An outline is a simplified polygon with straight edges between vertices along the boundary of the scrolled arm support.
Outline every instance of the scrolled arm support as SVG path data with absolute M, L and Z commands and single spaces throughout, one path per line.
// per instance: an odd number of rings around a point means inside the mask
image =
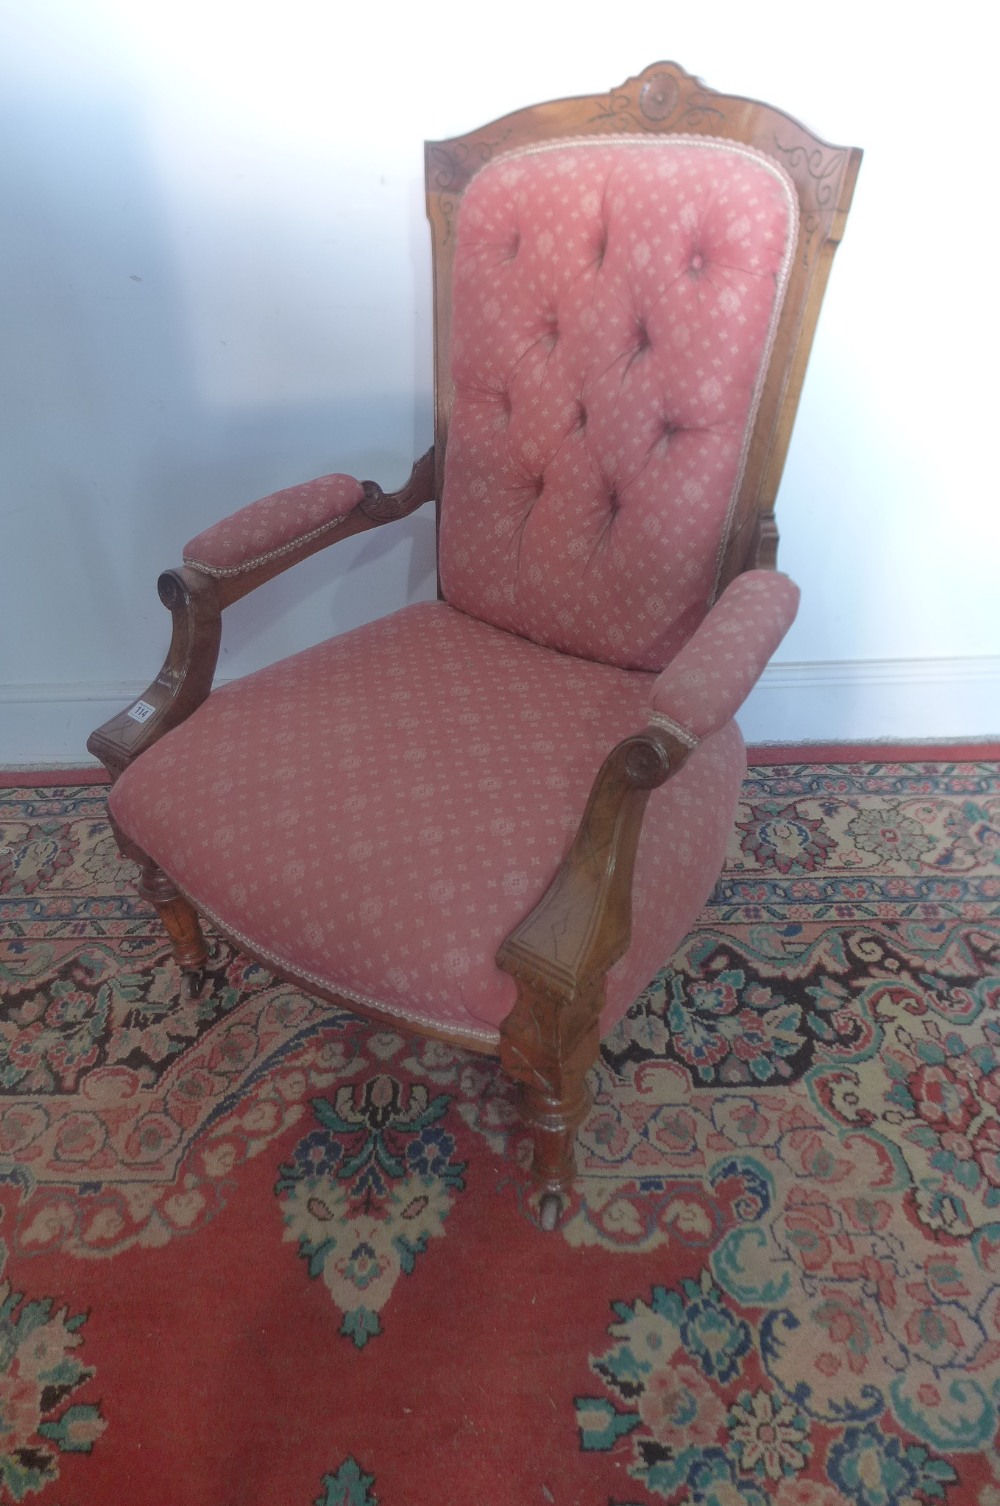
M 358 505 L 358 510 L 374 524 L 381 524 L 405 517 L 422 505 L 435 498 L 435 462 L 434 449 L 430 448 L 414 465 L 409 478 L 403 487 L 393 493 L 385 493 L 377 483 L 370 481 L 363 482 L 364 498 Z
M 529 916 L 504 940 L 497 957 L 498 965 L 518 978 L 530 975 L 532 983 L 554 989 L 571 1003 L 597 971 L 603 973 L 624 953 L 630 941 L 632 876 L 643 815 L 651 791 L 663 783 L 687 757 L 689 750 L 664 730 L 652 726 L 618 744 L 604 762 L 596 778 L 574 841 L 550 886 Z
M 506 1071 L 522 1085 L 522 1112 L 533 1130 L 535 1142 L 534 1176 L 544 1189 L 565 1190 L 573 1176 L 573 1135 L 588 1106 L 584 1076 L 597 1056 L 607 970 L 626 952 L 631 936 L 631 907 L 634 864 L 648 796 L 680 767 L 691 750 L 664 730 L 651 726 L 616 745 L 599 771 L 572 846 L 542 899 L 500 946 L 496 963 L 516 979 L 519 993 L 514 1008 L 501 1025 L 501 1057 Z
M 649 795 L 682 766 L 691 749 L 660 727 L 652 726 L 618 743 L 602 764 L 571 848 L 535 909 L 513 930 L 497 952 L 497 964 L 518 981 L 518 1001 L 500 1028 L 500 1056 L 508 1074 L 521 1084 L 521 1112 L 531 1127 L 536 1150 L 531 1173 L 544 1191 L 566 1191 L 574 1175 L 574 1133 L 587 1111 L 586 1073 L 597 1057 L 606 972 L 630 944 L 633 880 L 639 837 Z
M 158 581 L 158 595 L 172 615 L 172 635 L 169 650 L 158 675 L 140 697 L 92 733 L 87 744 L 88 750 L 104 764 L 114 781 L 140 753 L 185 719 L 207 698 L 212 686 L 221 638 L 221 608 L 215 581 L 193 568 L 185 566 L 163 572 Z

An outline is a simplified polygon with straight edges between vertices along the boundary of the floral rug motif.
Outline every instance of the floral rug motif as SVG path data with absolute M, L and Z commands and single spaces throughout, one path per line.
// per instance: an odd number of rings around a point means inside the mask
M 366 1506 L 461 1501 L 747 1506 L 1000 1506 L 1000 794 L 996 764 L 762 766 L 749 771 L 725 873 L 693 932 L 605 1043 L 579 1145 L 580 1177 L 557 1235 L 542 1236 L 522 1172 L 528 1149 L 510 1089 L 493 1061 L 370 1026 L 301 995 L 217 942 L 210 992 L 185 1003 L 155 918 L 134 895 L 105 823 L 100 787 L 10 789 L 0 800 L 0 1218 L 7 1285 L 0 1295 L 0 1500 L 93 1503 L 134 1498 L 149 1506 Z
M 772 1384 L 767 1361 L 773 1352 L 794 1339 L 767 1323 L 756 1329 L 736 1313 L 706 1271 L 700 1281 L 683 1281 L 678 1289 L 653 1288 L 650 1301 L 614 1304 L 619 1321 L 608 1330 L 615 1344 L 591 1363 L 613 1400 L 600 1396 L 576 1399 L 582 1448 L 606 1452 L 628 1437 L 633 1451 L 628 1473 L 655 1496 L 672 1499 L 687 1490 L 694 1501 L 736 1501 L 752 1506 L 834 1505 L 845 1500 L 876 1502 L 945 1499 L 945 1488 L 958 1480 L 950 1463 L 884 1430 L 873 1419 L 873 1400 L 834 1418 L 815 1417 L 800 1393 L 787 1394 Z M 828 1485 L 806 1485 L 803 1476 L 812 1456 L 821 1449 Z
M 79 1357 L 85 1313 L 70 1316 L 66 1308 L 55 1311 L 52 1298 L 31 1299 L 11 1290 L 9 1281 L 0 1282 L 0 1498 L 20 1502 L 59 1477 L 58 1455 L 68 1452 L 89 1454 L 106 1425 L 97 1404 L 72 1399 L 95 1374 Z M 6 1262 L 6 1252 L 0 1248 L 1 1264 Z
M 284 1199 L 285 1238 L 296 1242 L 312 1276 L 321 1276 L 344 1315 L 340 1333 L 350 1336 L 359 1349 L 381 1331 L 378 1314 L 402 1273 L 410 1273 L 431 1236 L 442 1236 L 454 1191 L 462 1189 L 463 1164 L 454 1161 L 455 1141 L 439 1124 L 451 1104 L 447 1094 L 430 1099 L 423 1084 L 408 1085 L 383 1073 L 357 1086 L 339 1088 L 334 1101 L 316 1099 L 310 1104 L 318 1126 L 296 1145 L 291 1162 L 283 1166 L 276 1190 Z
M 364 1474 L 356 1460 L 348 1458 L 335 1473 L 324 1476 L 323 1482 L 324 1490 L 322 1495 L 316 1499 L 313 1506 L 378 1506 L 377 1498 L 369 1492 L 375 1481 L 373 1476 Z

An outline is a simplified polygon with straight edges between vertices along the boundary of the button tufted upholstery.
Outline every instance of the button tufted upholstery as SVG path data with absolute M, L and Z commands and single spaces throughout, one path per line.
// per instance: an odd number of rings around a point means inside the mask
M 460 213 L 454 271 L 451 364 L 454 385 L 441 520 L 440 577 L 446 599 L 470 614 L 559 650 L 629 668 L 662 669 L 690 636 L 710 606 L 796 237 L 798 204 L 791 182 L 776 162 L 736 143 L 709 138 L 639 136 L 552 144 L 502 156 L 481 170 L 466 191 Z
M 514 1004 L 515 981 L 494 964 L 500 942 L 542 895 L 572 839 L 596 771 L 614 742 L 644 725 L 654 677 L 564 657 L 436 603 L 416 606 L 323 644 L 217 691 L 193 718 L 163 738 L 120 778 L 111 794 L 111 812 L 136 843 L 182 883 L 202 913 L 222 921 L 257 953 L 327 988 L 418 1024 L 496 1043 L 499 1024 Z M 609 974 L 606 1025 L 620 1017 L 682 937 L 719 873 L 744 765 L 742 739 L 730 722 L 651 801 L 636 867 L 634 945 Z

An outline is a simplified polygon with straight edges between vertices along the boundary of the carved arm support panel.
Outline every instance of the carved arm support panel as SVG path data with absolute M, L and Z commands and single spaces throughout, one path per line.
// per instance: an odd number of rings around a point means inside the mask
M 653 688 L 651 720 L 690 748 L 732 719 L 795 618 L 800 591 L 788 577 L 772 570 L 753 570 L 738 576 L 714 605 L 691 638 L 658 677 Z
M 642 821 L 649 795 L 683 764 L 690 749 L 662 729 L 652 726 L 618 744 L 599 771 L 574 842 L 548 889 L 529 916 L 505 939 L 497 955 L 497 965 L 514 976 L 519 986 L 517 1004 L 501 1026 L 501 1055 L 505 1068 L 516 1079 L 552 1099 L 564 1101 L 582 1091 L 582 1076 L 596 1056 L 606 972 L 627 948 L 630 940 L 632 879 Z
M 91 734 L 87 749 L 105 765 L 114 781 L 141 752 L 187 718 L 210 694 L 221 638 L 221 613 L 223 608 L 315 552 L 339 540 L 408 515 L 434 496 L 434 457 L 431 449 L 415 464 L 404 488 L 387 494 L 375 482 L 357 482 L 348 477 L 322 478 L 339 482 L 329 495 L 353 498 L 344 516 L 333 516 L 321 526 L 309 526 L 301 536 L 272 518 L 270 504 L 279 505 L 283 492 L 254 504 L 235 517 L 261 509 L 260 518 L 269 517 L 267 537 L 275 544 L 282 529 L 286 540 L 264 557 L 247 558 L 243 563 L 216 568 L 189 558 L 194 545 L 211 537 L 213 529 L 200 536 L 185 550 L 186 564 L 159 576 L 158 594 L 173 616 L 172 640 L 162 669 L 141 697 Z
M 114 781 L 134 758 L 193 712 L 210 693 L 221 639 L 221 610 L 215 581 L 188 566 L 164 572 L 158 579 L 158 595 L 173 617 L 172 638 L 166 659 L 156 678 L 138 699 L 92 733 L 86 747 L 106 766 Z

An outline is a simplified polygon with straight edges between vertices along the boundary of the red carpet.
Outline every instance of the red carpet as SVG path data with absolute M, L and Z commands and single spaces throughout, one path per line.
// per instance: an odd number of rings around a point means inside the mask
M 99 786 L 9 787 L 0 805 L 0 991 L 0 1499 L 54 1506 L 462 1506 L 475 1502 L 694 1506 L 1000 1504 L 1000 798 L 995 764 L 933 762 L 770 765 L 751 769 L 727 871 L 695 931 L 605 1047 L 570 1216 L 553 1237 L 538 1231 L 516 1162 L 526 1148 L 494 1064 L 369 1027 L 312 1002 L 220 947 L 210 995 L 183 1005 L 156 921 L 133 896 L 104 821 Z

